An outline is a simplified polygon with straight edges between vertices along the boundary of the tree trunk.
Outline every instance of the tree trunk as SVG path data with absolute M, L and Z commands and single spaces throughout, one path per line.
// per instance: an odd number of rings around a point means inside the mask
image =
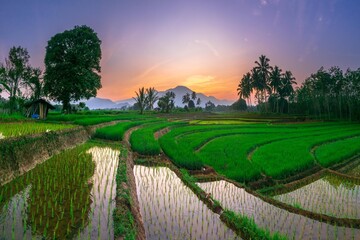
M 71 105 L 69 100 L 63 100 L 62 103 L 63 103 L 63 107 L 62 112 L 66 114 L 70 114 L 71 112 Z

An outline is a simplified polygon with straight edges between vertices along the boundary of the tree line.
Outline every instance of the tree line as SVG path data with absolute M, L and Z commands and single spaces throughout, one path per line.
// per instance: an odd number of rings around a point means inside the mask
M 237 90 L 240 100 L 244 98 L 251 104 L 251 97 L 256 96 L 258 111 L 269 113 L 287 113 L 305 115 L 316 118 L 323 119 L 360 120 L 360 67 L 356 70 L 347 69 L 345 73 L 337 66 L 331 67 L 327 70 L 322 67 L 315 73 L 311 74 L 300 86 L 294 89 L 293 85 L 296 84 L 295 79 L 291 71 L 287 71 L 283 72 L 280 67 L 276 66 L 273 67 L 269 64 L 270 60 L 264 55 L 260 55 L 259 61 L 255 61 L 255 67 L 249 72 L 243 75 L 239 82 Z
M 284 113 L 288 112 L 288 104 L 289 99 L 294 93 L 293 84 L 296 84 L 295 79 L 291 71 L 287 71 L 283 72 L 281 68 L 277 66 L 272 67 L 270 64 L 270 59 L 264 55 L 260 55 L 259 61 L 255 61 L 255 66 L 248 73 L 244 74 L 239 83 L 237 89 L 240 99 L 247 99 L 249 105 L 251 105 L 251 97 L 254 93 L 258 106 L 262 112 L 269 112 Z
M 317 118 L 324 119 L 357 120 L 360 120 L 360 67 L 356 70 L 347 69 L 345 74 L 339 67 L 335 66 L 325 70 L 322 66 L 317 72 L 310 75 L 295 92 L 293 103 L 293 107 L 294 113 L 311 115 Z
M 25 101 L 36 100 L 43 97 L 62 103 L 64 112 L 71 112 L 72 108 L 70 102 L 85 99 L 96 96 L 97 90 L 101 88 L 100 64 L 101 54 L 101 41 L 92 28 L 85 26 L 76 26 L 72 29 L 54 35 L 48 42 L 44 61 L 45 65 L 45 71 L 43 72 L 38 68 L 33 68 L 29 63 L 30 56 L 26 48 L 20 46 L 11 48 L 8 55 L 4 63 L 0 62 L 0 92 L 6 92 L 10 99 L 6 102 L 5 106 L 11 114 L 16 111 L 20 111 Z

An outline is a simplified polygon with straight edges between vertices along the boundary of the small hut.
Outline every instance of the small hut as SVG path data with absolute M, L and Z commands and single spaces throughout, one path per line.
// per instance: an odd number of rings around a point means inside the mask
M 43 99 L 37 99 L 39 100 L 35 100 L 24 105 L 27 109 L 26 112 L 26 116 L 29 117 L 40 119 L 46 119 L 48 112 L 49 109 L 55 109 L 55 107 L 50 104 L 50 103 Z

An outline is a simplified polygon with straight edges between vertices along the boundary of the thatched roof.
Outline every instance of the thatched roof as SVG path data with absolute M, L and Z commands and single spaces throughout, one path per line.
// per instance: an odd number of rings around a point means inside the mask
M 43 99 L 39 99 L 32 101 L 25 104 L 24 105 L 25 107 L 29 107 L 35 104 L 36 104 L 40 103 L 45 104 L 47 105 L 49 109 L 55 109 L 55 107 L 45 100 Z

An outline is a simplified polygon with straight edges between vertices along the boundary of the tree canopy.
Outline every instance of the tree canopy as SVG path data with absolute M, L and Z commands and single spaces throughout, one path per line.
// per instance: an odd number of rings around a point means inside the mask
M 97 95 L 97 90 L 101 88 L 100 66 L 101 52 L 101 42 L 94 30 L 87 26 L 75 26 L 74 29 L 68 30 L 57 34 L 50 39 L 46 48 L 45 63 L 46 68 L 44 78 L 44 91 L 51 99 L 62 102 L 64 111 L 71 111 L 70 102 L 79 100 L 84 98 L 88 99 Z
M 41 70 L 37 68 L 32 68 L 29 62 L 30 57 L 28 53 L 27 49 L 20 46 L 16 47 L 15 46 L 10 49 L 9 53 L 8 58 L 5 59 L 5 65 L 0 62 L 0 92 L 4 91 L 8 93 L 9 97 L 9 108 L 12 113 L 14 110 L 18 110 L 19 106 L 19 100 L 27 98 L 27 94 L 24 94 L 24 90 L 27 90 L 30 86 L 30 94 L 36 95 L 36 97 L 40 97 L 42 93 L 41 88 L 40 80 Z M 39 83 L 36 88 L 34 85 L 35 83 Z

